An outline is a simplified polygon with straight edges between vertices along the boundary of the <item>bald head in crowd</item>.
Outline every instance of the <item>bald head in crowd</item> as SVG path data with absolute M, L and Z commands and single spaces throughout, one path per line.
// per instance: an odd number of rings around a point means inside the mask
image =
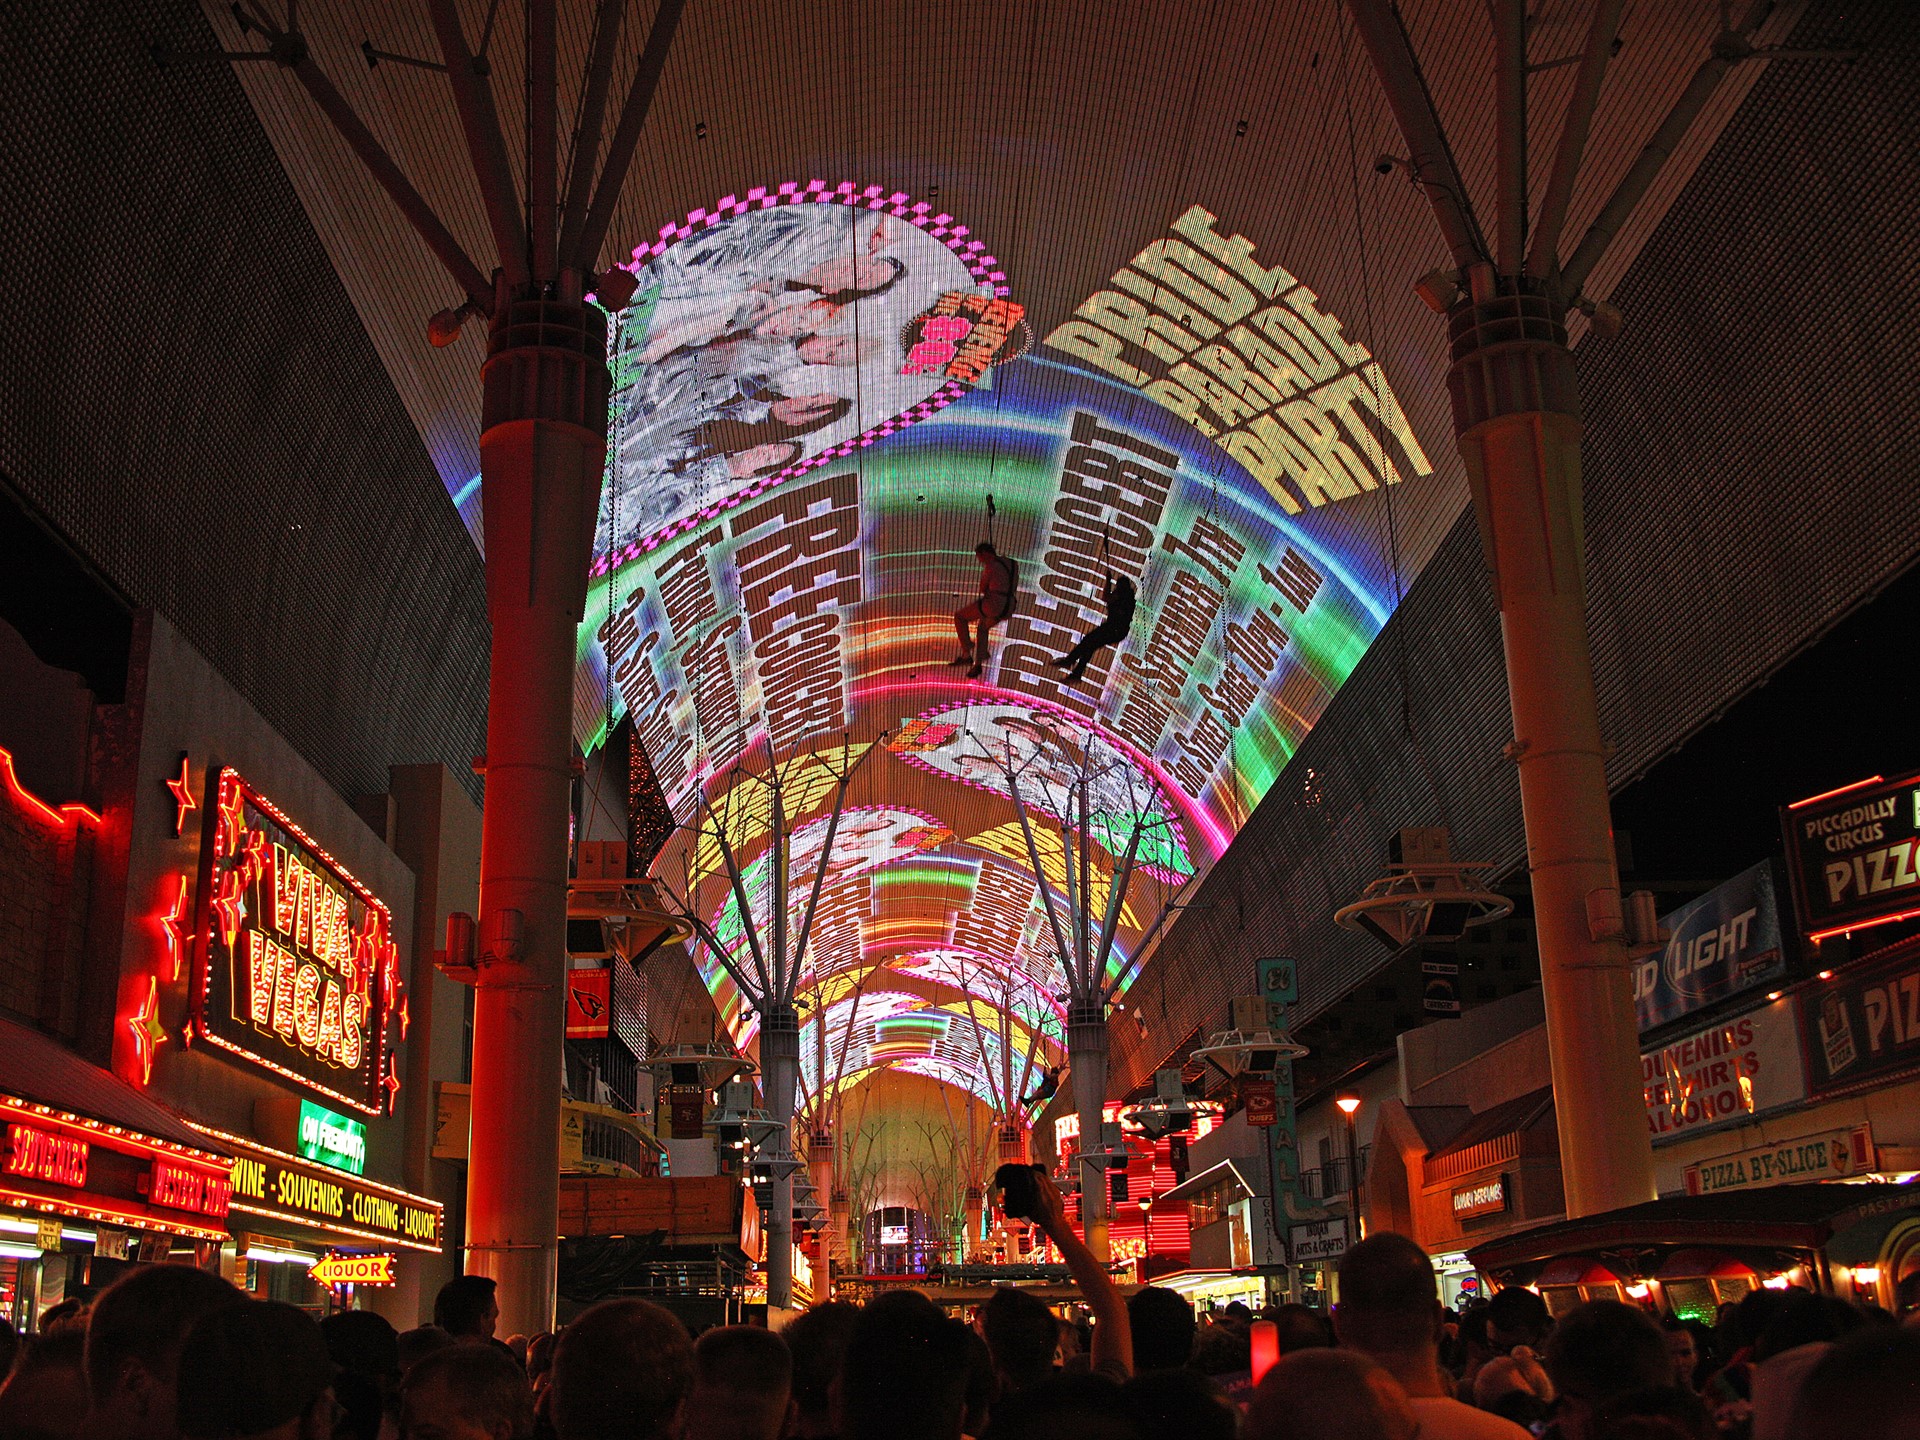
M 694 1381 L 682 1422 L 681 1440 L 779 1440 L 789 1418 L 793 1373 L 793 1358 L 783 1338 L 765 1329 L 747 1326 L 731 1326 L 705 1331 L 694 1347 Z
M 246 1302 L 242 1292 L 212 1273 L 185 1265 L 141 1266 L 111 1286 L 96 1299 L 86 1331 L 86 1372 L 91 1403 L 85 1429 L 88 1440 L 168 1440 L 177 1435 L 177 1384 L 182 1348 L 192 1327 L 210 1312 Z
M 668 1311 L 640 1299 L 605 1301 L 589 1309 L 567 1326 L 554 1350 L 549 1396 L 550 1415 L 559 1440 L 662 1440 L 673 1432 L 693 1382 L 693 1345 L 683 1324 Z
M 1402 1389 L 1382 1367 L 1350 1350 L 1315 1348 L 1284 1356 L 1264 1376 L 1247 1410 L 1241 1440 L 1413 1440 L 1418 1421 Z

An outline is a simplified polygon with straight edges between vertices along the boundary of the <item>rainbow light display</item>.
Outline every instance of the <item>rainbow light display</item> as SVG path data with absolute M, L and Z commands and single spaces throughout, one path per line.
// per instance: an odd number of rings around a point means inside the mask
M 1263 335 L 1236 341 L 1275 377 L 1313 373 L 1324 413 L 1302 398 L 1248 423 L 1233 449 L 1262 467 L 1259 477 L 1166 403 L 1023 335 L 965 384 L 920 365 L 928 337 L 964 334 L 940 315 L 984 312 L 965 298 L 1019 295 L 965 227 L 896 191 L 817 182 L 755 190 L 690 217 L 635 255 L 640 291 L 614 336 L 614 428 L 595 579 L 579 636 L 576 732 L 590 749 L 628 714 L 679 822 L 692 825 L 706 802 L 722 819 L 763 921 L 769 810 L 760 776 L 775 763 L 786 778 L 796 912 L 805 902 L 839 763 L 861 759 L 819 904 L 803 979 L 802 1083 L 810 1093 L 888 1066 L 955 1084 L 992 1105 L 1014 1079 L 1060 1054 L 1062 981 L 1040 889 L 1064 899 L 1062 828 L 1077 828 L 1068 779 L 1096 772 L 1086 829 L 1101 856 L 1088 896 L 1096 912 L 1135 823 L 1145 821 L 1132 888 L 1120 910 L 1110 976 L 1128 981 L 1168 901 L 1218 859 L 1381 629 L 1392 607 L 1379 487 L 1432 470 L 1403 423 L 1364 427 L 1355 388 L 1370 384 L 1373 415 L 1400 416 L 1377 366 L 1307 291 L 1270 283 Z M 1021 599 L 977 681 L 953 666 L 953 612 L 979 590 L 974 544 L 988 535 L 1020 568 Z M 740 919 L 715 846 L 680 832 L 655 870 L 692 890 L 730 950 L 740 943 Z M 1052 663 L 1102 617 L 1101 586 L 1110 573 L 1132 577 L 1140 598 L 1130 637 L 1071 686 Z M 1337 455 L 1371 457 L 1337 504 L 1278 481 Z M 699 955 L 702 971 L 737 1042 L 752 1042 L 756 1024 L 714 956 Z M 1041 854 L 1036 875 L 1003 772 L 1015 762 Z

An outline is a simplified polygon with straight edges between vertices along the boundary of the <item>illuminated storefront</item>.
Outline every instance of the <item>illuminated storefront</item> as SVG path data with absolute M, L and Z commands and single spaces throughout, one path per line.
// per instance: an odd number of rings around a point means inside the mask
M 444 1208 L 440 1202 L 362 1179 L 345 1170 L 245 1138 L 196 1125 L 209 1142 L 233 1155 L 229 1171 L 231 1244 L 227 1256 L 235 1284 L 264 1297 L 314 1304 L 314 1289 L 327 1288 L 309 1271 L 333 1253 L 382 1255 L 395 1250 L 438 1255 L 444 1242 Z M 380 1268 L 382 1279 L 342 1278 L 334 1284 L 392 1284 L 392 1271 L 415 1257 L 403 1254 Z M 347 1292 L 334 1291 L 336 1301 L 347 1299 Z
M 89 1295 L 138 1262 L 208 1263 L 226 1238 L 231 1198 L 227 1148 L 184 1127 L 167 1112 L 36 1032 L 0 1020 L 0 1317 L 23 1331 L 36 1329 L 39 1314 L 67 1297 Z

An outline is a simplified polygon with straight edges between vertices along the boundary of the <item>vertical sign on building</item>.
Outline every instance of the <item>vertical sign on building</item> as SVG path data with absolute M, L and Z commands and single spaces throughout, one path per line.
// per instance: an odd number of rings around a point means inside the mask
M 1297 1132 L 1292 1058 L 1277 1058 L 1273 1077 L 1274 1097 L 1274 1122 L 1267 1131 L 1273 1180 L 1272 1223 L 1276 1237 L 1281 1234 L 1282 1216 L 1291 1211 L 1290 1200 L 1297 1192 L 1298 1177 Z M 1277 1033 L 1284 1029 L 1286 1008 L 1297 1001 L 1297 965 L 1291 957 L 1266 957 L 1256 961 L 1258 992 L 1268 1003 L 1268 1028 Z

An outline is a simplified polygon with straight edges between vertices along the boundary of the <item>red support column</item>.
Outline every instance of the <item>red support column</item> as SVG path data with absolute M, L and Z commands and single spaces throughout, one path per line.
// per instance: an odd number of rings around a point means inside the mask
M 499 1281 L 500 1333 L 537 1334 L 553 1326 L 556 1282 L 561 1059 L 573 672 L 577 626 L 582 618 L 606 444 L 605 321 L 599 311 L 576 302 L 503 299 L 496 309 L 485 368 L 481 447 L 487 587 L 492 644 L 482 852 L 467 1223 L 467 1269 Z
M 1501 611 L 1515 738 L 1509 752 L 1518 764 L 1539 950 L 1567 1214 L 1576 1217 L 1651 1200 L 1655 1194 L 1604 762 L 1586 630 L 1578 385 L 1559 314 L 1545 295 L 1528 289 L 1460 301 L 1448 315 L 1453 359 L 1449 380 L 1456 430 Z

